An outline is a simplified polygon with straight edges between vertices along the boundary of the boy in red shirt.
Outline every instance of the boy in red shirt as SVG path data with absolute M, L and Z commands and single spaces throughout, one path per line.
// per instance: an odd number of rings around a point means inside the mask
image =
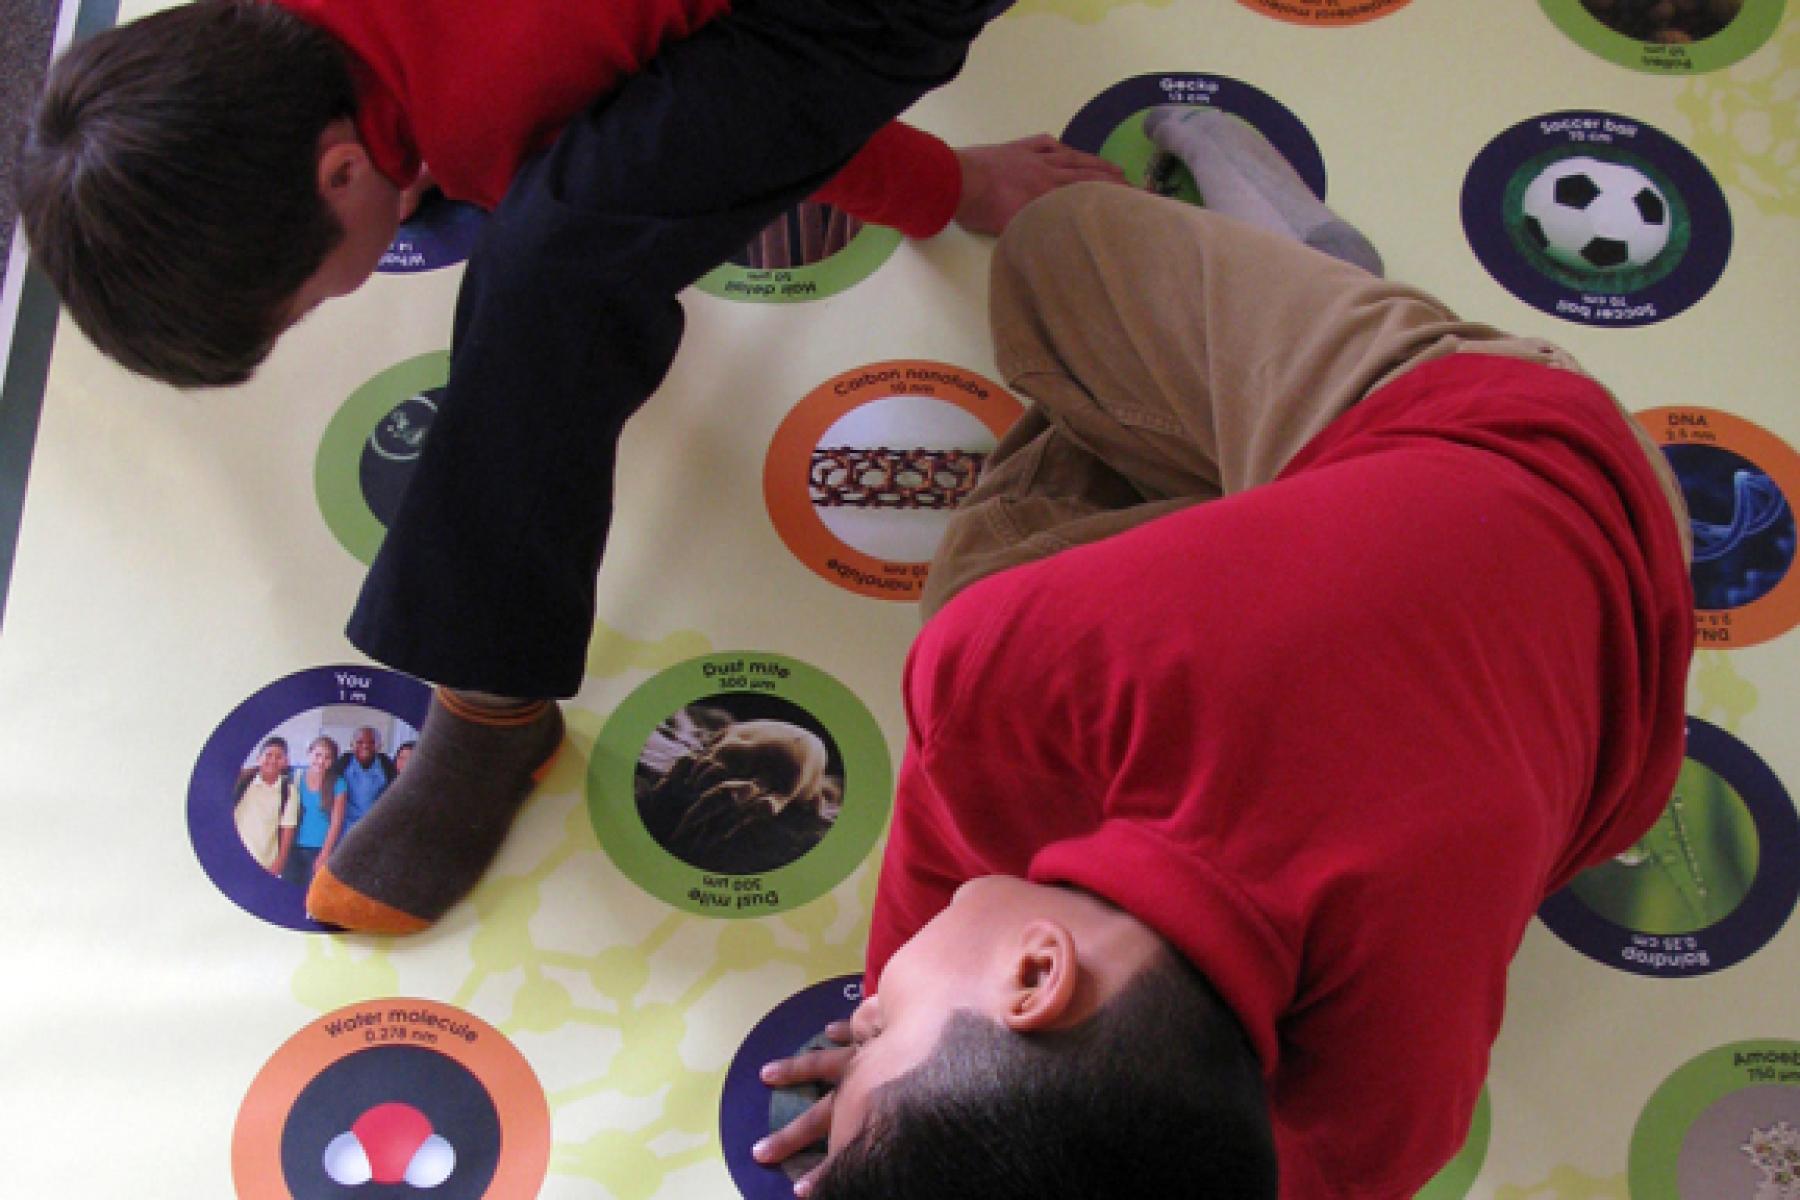
M 1026 199 L 1070 180 L 1116 177 L 1113 167 L 1042 138 L 957 152 L 891 118 L 959 70 L 968 41 L 1005 5 L 979 0 L 667 0 L 564 4 L 534 0 L 200 0 L 87 40 L 55 66 L 24 155 L 21 206 L 31 246 L 82 329 L 126 367 L 186 387 L 243 381 L 287 327 L 368 278 L 430 170 L 445 193 L 493 209 L 460 289 L 449 382 L 425 450 L 350 620 L 350 639 L 375 659 L 440 684 L 409 771 L 321 869 L 307 897 L 313 916 L 347 928 L 401 934 L 426 927 L 477 882 L 563 732 L 555 698 L 577 691 L 593 620 L 595 577 L 609 525 L 614 450 L 623 424 L 661 382 L 682 335 L 679 291 L 743 246 L 775 215 L 814 194 L 861 217 L 927 237 L 952 218 L 995 232 Z
M 1261 205 L 1264 229 L 1125 189 L 1074 187 L 1027 208 L 998 244 L 991 290 L 996 355 L 1009 385 L 1034 401 L 955 520 L 932 571 L 927 621 L 905 668 L 909 736 L 868 945 L 865 999 L 832 1048 L 764 1068 L 768 1083 L 833 1082 L 837 1090 L 755 1151 L 771 1164 L 824 1136 L 831 1154 L 798 1191 L 825 1197 L 1409 1200 L 1463 1144 L 1501 1018 L 1508 964 L 1539 904 L 1581 870 L 1626 850 L 1666 806 L 1680 764 L 1693 623 L 1685 509 L 1667 464 L 1618 404 L 1557 347 L 1462 321 L 1429 296 L 1307 249 Z M 1267 158 L 1236 129 L 1207 131 L 1204 168 Z

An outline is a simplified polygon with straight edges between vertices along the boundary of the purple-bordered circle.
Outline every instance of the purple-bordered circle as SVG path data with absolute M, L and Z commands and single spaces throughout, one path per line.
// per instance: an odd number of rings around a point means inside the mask
M 793 1200 L 793 1183 L 781 1168 L 761 1165 L 751 1157 L 751 1146 L 771 1132 L 770 1117 L 774 1092 L 758 1078 L 762 1064 L 792 1055 L 833 1021 L 849 1017 L 861 999 L 861 976 L 847 975 L 812 985 L 777 1005 L 748 1033 L 728 1069 L 723 1086 L 720 1113 L 721 1142 L 729 1172 L 745 1200 Z
M 1597 914 L 1568 886 L 1546 900 L 1537 914 L 1547 927 L 1567 944 L 1597 962 L 1629 973 L 1656 978 L 1689 978 L 1721 971 L 1749 958 L 1773 940 L 1791 916 L 1800 897 L 1800 820 L 1782 783 L 1762 760 L 1733 736 L 1691 715 L 1687 722 L 1687 757 L 1712 771 L 1738 794 L 1751 817 L 1759 844 L 1758 869 L 1752 885 L 1735 908 L 1717 923 L 1684 935 L 1660 936 L 1629 929 Z
M 202 749 L 189 783 L 187 816 L 190 837 L 200 864 L 214 884 L 240 908 L 272 924 L 304 932 L 324 932 L 333 928 L 311 920 L 304 911 L 304 888 L 271 875 L 252 857 L 239 836 L 234 819 L 235 786 L 239 770 L 267 735 L 298 714 L 327 707 L 361 707 L 388 714 L 417 729 L 423 724 L 430 697 L 429 686 L 407 675 L 365 665 L 312 667 L 271 683 L 240 704 L 221 722 Z
M 1470 247 L 1492 277 L 1522 302 L 1564 320 L 1597 327 L 1629 327 L 1656 323 L 1684 312 L 1709 293 L 1724 271 L 1732 246 L 1732 223 L 1725 197 L 1711 174 L 1684 146 L 1640 120 L 1602 111 L 1568 110 L 1541 114 L 1514 125 L 1489 142 L 1470 165 L 1461 194 L 1461 217 Z M 1530 164 L 1544 165 L 1565 153 L 1618 162 L 1667 181 L 1677 195 L 1672 200 L 1684 213 L 1688 236 L 1677 261 L 1632 290 L 1612 292 L 1598 274 L 1592 287 L 1581 287 L 1553 277 L 1521 248 L 1508 225 L 1507 192 L 1518 189 L 1519 173 Z
M 1323 199 L 1326 189 L 1326 169 L 1318 146 L 1303 123 L 1276 99 L 1252 85 L 1226 76 L 1188 72 L 1168 72 L 1139 75 L 1116 83 L 1090 101 L 1073 118 L 1061 136 L 1065 144 L 1095 154 L 1122 123 L 1145 109 L 1167 104 L 1209 105 L 1233 114 L 1250 123 L 1280 151 L 1314 193 Z
M 393 241 L 379 261 L 377 268 L 382 274 L 418 274 L 457 265 L 466 260 L 486 223 L 488 214 L 477 206 L 449 199 L 435 190 L 428 192 L 413 215 L 398 228 Z

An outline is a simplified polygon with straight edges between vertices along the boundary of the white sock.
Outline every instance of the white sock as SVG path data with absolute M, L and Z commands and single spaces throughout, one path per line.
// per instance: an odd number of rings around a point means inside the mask
M 1194 176 L 1207 208 L 1292 238 L 1377 275 L 1384 274 L 1380 255 L 1364 236 L 1321 202 L 1279 151 L 1251 125 L 1223 111 L 1203 106 L 1170 105 L 1153 108 L 1144 118 L 1145 131 L 1160 149 L 1179 158 Z

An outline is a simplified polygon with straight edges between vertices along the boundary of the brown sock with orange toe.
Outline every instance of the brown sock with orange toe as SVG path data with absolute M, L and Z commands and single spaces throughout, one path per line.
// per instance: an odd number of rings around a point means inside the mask
M 440 689 L 435 693 L 416 747 L 401 774 L 317 871 L 307 895 L 307 911 L 315 920 L 354 931 L 384 934 L 410 934 L 426 928 L 474 888 L 497 854 L 515 816 L 561 746 L 564 724 L 555 701 L 507 702 Z

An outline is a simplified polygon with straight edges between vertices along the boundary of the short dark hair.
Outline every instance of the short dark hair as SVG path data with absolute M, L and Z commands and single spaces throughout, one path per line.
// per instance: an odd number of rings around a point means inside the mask
M 1277 1167 L 1260 1069 L 1239 1024 L 1203 977 L 1172 952 L 1164 952 L 1098 1013 L 1075 1028 L 1044 1034 L 1019 1034 L 969 1009 L 953 1013 L 930 1059 L 874 1092 L 864 1127 L 827 1163 L 812 1192 L 813 1200 L 1108 1200 L 1112 1197 L 1159 1200 L 1275 1200 Z
M 265 739 L 261 746 L 259 753 L 264 752 L 273 747 L 281 749 L 283 752 L 287 752 L 289 748 L 286 739 L 280 736 L 276 735 Z
M 82 330 L 102 351 L 133 371 L 182 387 L 229 385 L 248 379 L 286 325 L 291 299 L 343 238 L 343 229 L 317 190 L 318 138 L 332 121 L 355 113 L 357 99 L 346 53 L 329 34 L 264 0 L 197 0 L 80 41 L 54 64 L 21 157 L 20 210 L 31 249 Z

